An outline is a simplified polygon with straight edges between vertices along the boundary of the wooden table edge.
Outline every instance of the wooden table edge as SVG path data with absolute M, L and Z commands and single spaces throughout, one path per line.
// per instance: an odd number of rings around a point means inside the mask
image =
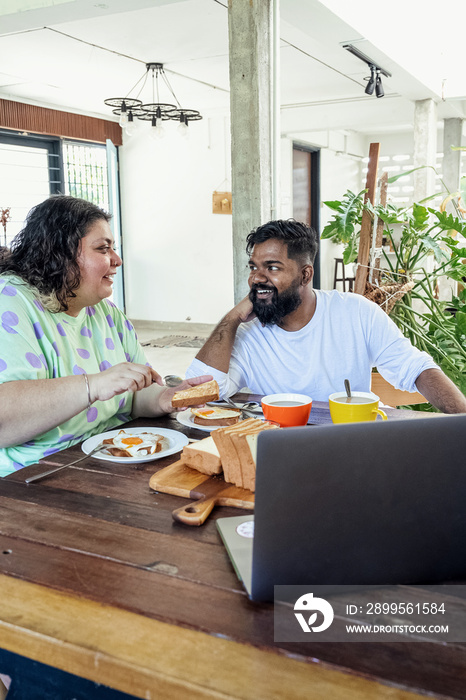
M 372 698 L 379 700 L 415 700 L 426 696 L 413 691 L 394 687 L 321 662 L 301 660 L 145 617 L 141 615 L 66 594 L 8 576 L 0 574 L 0 645 L 3 649 L 67 672 L 147 700 L 157 696 L 169 700 L 176 700 L 189 694 L 190 700 L 213 698 L 241 698 L 255 700 L 260 697 L 275 697 L 290 700 L 306 697 L 325 698 L 329 700 L 358 700 Z

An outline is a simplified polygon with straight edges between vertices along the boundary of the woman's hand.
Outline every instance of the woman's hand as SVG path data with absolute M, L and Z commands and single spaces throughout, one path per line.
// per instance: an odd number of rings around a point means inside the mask
M 186 410 L 185 408 L 174 408 L 172 405 L 172 400 L 175 393 L 182 390 L 185 390 L 198 385 L 212 380 L 214 378 L 210 375 L 202 375 L 202 376 L 191 378 L 186 380 L 182 383 L 174 388 L 168 387 L 159 394 L 159 405 L 161 412 L 168 413 L 175 411 Z
M 163 386 L 163 381 L 160 375 L 153 369 L 147 365 L 125 362 L 116 365 L 100 373 L 88 375 L 89 382 L 90 398 L 92 403 L 98 400 L 105 401 L 125 392 L 130 392 L 135 393 L 155 383 Z

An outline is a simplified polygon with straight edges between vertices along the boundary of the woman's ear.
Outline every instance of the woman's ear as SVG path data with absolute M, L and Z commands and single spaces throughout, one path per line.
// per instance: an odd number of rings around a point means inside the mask
M 314 271 L 313 265 L 309 264 L 307 264 L 303 266 L 302 271 L 302 286 L 306 286 L 311 283 L 313 277 Z

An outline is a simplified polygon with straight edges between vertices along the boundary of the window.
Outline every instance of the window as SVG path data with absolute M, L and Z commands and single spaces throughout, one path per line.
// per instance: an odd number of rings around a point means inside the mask
M 0 210 L 9 209 L 9 219 L 6 225 L 6 230 L 2 227 L 0 231 L 0 245 L 9 245 L 12 239 L 22 228 L 26 215 L 31 208 L 45 199 L 51 194 L 60 192 L 62 188 L 62 181 L 60 157 L 60 144 L 58 140 L 26 137 L 19 134 L 0 131 Z
M 65 178 L 64 193 L 90 201 L 107 211 L 109 210 L 107 167 L 107 152 L 105 146 L 87 144 L 71 142 L 63 142 L 63 163 Z
M 87 200 L 113 214 L 110 224 L 115 240 L 116 250 L 122 258 L 120 223 L 118 175 L 118 155 L 116 147 L 108 140 L 107 145 L 65 140 L 55 137 L 44 137 L 4 130 L 0 130 L 0 215 L 8 209 L 6 225 L 0 227 L 0 245 L 9 247 L 14 236 L 22 229 L 26 216 L 30 209 L 52 194 L 66 194 Z M 119 274 L 115 281 L 113 301 L 124 311 L 123 275 Z

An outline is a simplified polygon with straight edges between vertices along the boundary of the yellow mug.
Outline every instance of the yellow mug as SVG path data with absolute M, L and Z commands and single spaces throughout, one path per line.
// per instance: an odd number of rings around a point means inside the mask
M 340 392 L 334 393 L 329 396 L 329 405 L 331 417 L 333 423 L 345 423 L 369 421 L 375 421 L 379 414 L 383 420 L 387 420 L 387 414 L 378 408 L 380 398 L 371 392 L 364 392 L 352 391 L 352 397 L 348 399 L 346 392 Z

